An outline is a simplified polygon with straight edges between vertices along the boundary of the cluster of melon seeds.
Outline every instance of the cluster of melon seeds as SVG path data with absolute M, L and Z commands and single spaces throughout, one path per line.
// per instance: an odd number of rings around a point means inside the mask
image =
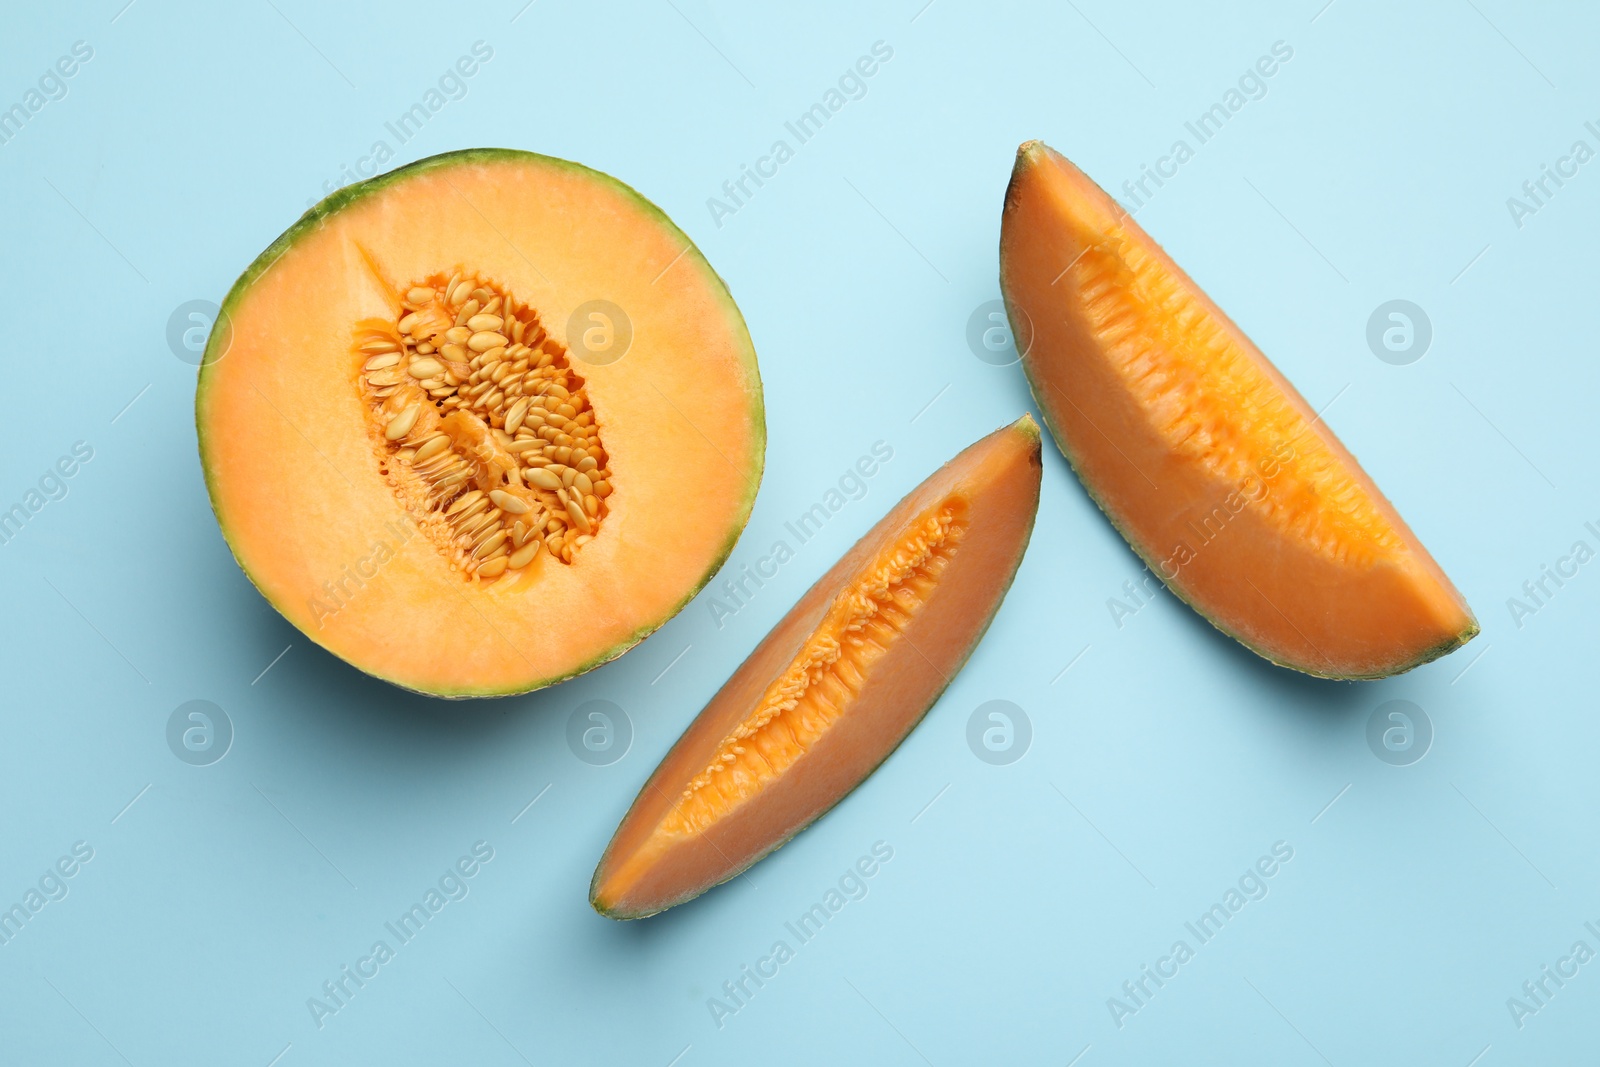
M 371 430 L 381 470 L 419 526 L 452 557 L 452 564 L 468 578 L 491 579 L 524 571 L 543 551 L 565 565 L 596 535 L 604 520 L 612 487 L 604 448 L 582 378 L 570 367 L 565 348 L 545 332 L 536 309 L 516 303 L 511 293 L 485 279 L 460 272 L 430 276 L 399 294 L 401 309 L 396 321 L 366 320 L 357 324 L 358 385 L 371 413 Z

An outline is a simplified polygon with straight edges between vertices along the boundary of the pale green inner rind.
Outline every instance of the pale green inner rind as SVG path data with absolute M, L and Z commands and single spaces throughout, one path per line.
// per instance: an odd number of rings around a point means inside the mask
M 751 401 L 752 436 L 749 460 L 751 473 L 742 507 L 721 549 L 698 582 L 670 609 L 659 618 L 643 624 L 616 645 L 563 674 L 500 689 L 464 687 L 454 690 L 428 691 L 415 688 L 398 679 L 355 666 L 398 687 L 427 695 L 452 699 L 523 694 L 576 677 L 622 655 L 679 613 L 726 563 L 748 522 L 764 472 L 766 429 L 763 389 L 756 354 L 744 319 L 727 286 L 690 239 L 661 208 L 616 177 L 572 161 L 517 149 L 479 148 L 450 152 L 428 157 L 336 191 L 312 207 L 256 257 L 228 290 L 216 322 L 227 323 L 252 285 L 304 237 L 341 210 L 400 181 L 444 167 L 505 163 L 529 164 L 571 171 L 610 187 L 638 204 L 687 249 L 682 258 L 697 265 L 734 326 Z M 213 328 L 199 370 L 196 391 L 196 425 L 201 464 L 212 509 L 237 564 L 270 604 L 288 617 L 265 593 L 238 552 L 218 503 L 217 474 L 208 452 L 202 411 L 207 397 L 211 366 L 226 354 L 218 350 L 230 331 Z M 301 630 L 320 645 L 315 634 Z

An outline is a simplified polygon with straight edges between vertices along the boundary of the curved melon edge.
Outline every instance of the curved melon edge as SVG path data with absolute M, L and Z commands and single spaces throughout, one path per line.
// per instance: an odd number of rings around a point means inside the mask
M 1273 665 L 1321 679 L 1339 681 L 1371 681 L 1396 676 L 1438 659 L 1463 646 L 1480 632 L 1480 625 L 1462 600 L 1470 622 L 1467 627 L 1408 660 L 1379 671 L 1355 674 L 1331 672 L 1306 664 L 1279 659 L 1246 638 L 1223 625 L 1177 585 L 1163 581 L 1162 586 L 1214 628 Z M 1028 360 L 1020 360 L 1023 371 L 1045 427 L 1074 474 L 1076 480 L 1112 527 L 1152 574 L 1159 576 L 1158 561 L 1117 519 L 1102 499 L 1097 489 L 1084 474 L 1054 419 L 1052 406 L 1046 402 L 1047 392 Z M 1005 273 L 1002 268 L 1000 285 L 1011 328 L 1015 331 L 1016 320 Z
M 197 444 L 210 507 L 233 559 L 254 588 L 284 619 L 329 653 L 366 674 L 415 694 L 453 700 L 526 694 L 567 681 L 622 656 L 680 613 L 721 570 L 747 527 L 764 473 L 767 438 L 763 387 L 754 346 L 746 322 L 725 280 L 715 271 L 698 247 L 658 205 L 615 176 L 570 160 L 519 149 L 501 148 L 472 148 L 436 154 L 339 189 L 310 208 L 262 251 L 233 283 L 220 305 L 217 321 L 226 321 L 252 284 L 304 237 L 338 212 L 395 183 L 441 167 L 470 163 L 532 162 L 569 170 L 612 187 L 637 203 L 662 226 L 688 245 L 683 257 L 696 262 L 712 284 L 743 341 L 741 356 L 751 387 L 753 474 L 739 515 L 724 546 L 688 593 L 657 620 L 645 623 L 615 645 L 568 672 L 502 688 L 424 689 L 353 663 L 295 624 L 262 588 L 235 548 L 219 506 L 213 466 L 207 452 L 201 417 L 210 384 L 209 369 L 225 355 L 212 353 L 220 340 L 214 327 L 201 358 L 196 387 L 195 416 Z
M 808 829 L 818 823 L 869 780 L 910 737 L 936 706 L 986 635 L 1004 602 L 1025 558 L 1037 520 L 1037 501 L 1030 515 L 1026 529 L 1019 543 L 1015 561 L 1009 572 L 998 586 L 991 607 L 975 632 L 972 640 L 954 661 L 943 685 L 936 691 L 901 739 L 891 746 L 861 779 L 803 825 L 781 838 L 726 878 L 648 911 L 630 911 L 621 907 L 607 908 L 597 899 L 599 879 L 616 840 L 607 846 L 591 878 L 589 897 L 591 907 L 602 916 L 619 921 L 627 921 L 651 917 L 687 902 L 737 878 Z M 1034 439 L 1037 447 L 1042 437 L 1039 426 L 1029 415 L 1025 415 L 1010 427 Z M 648 778 L 627 809 L 631 812 L 650 786 Z M 1042 465 L 1042 450 L 1036 447 L 1033 460 Z M 809 588 L 795 604 L 803 602 L 813 591 Z

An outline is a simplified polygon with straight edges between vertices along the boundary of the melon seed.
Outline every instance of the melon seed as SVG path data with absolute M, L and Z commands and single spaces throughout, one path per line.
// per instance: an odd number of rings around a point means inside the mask
M 491 490 L 490 497 L 499 508 L 509 514 L 524 514 L 531 510 L 530 505 L 515 496 L 500 490 Z
M 505 420 L 505 431 L 513 434 L 520 427 L 527 412 L 529 404 L 528 399 L 524 397 L 515 402 L 508 411 Z
M 484 557 L 504 543 L 508 533 L 503 528 L 489 535 L 475 547 L 473 554 L 477 557 Z
M 480 542 L 476 539 L 485 539 L 493 532 L 499 528 L 500 513 L 498 509 L 490 508 L 481 514 L 473 516 L 469 521 L 459 522 L 459 529 L 463 536 L 474 540 L 475 546 Z
M 485 496 L 483 492 L 475 489 L 461 495 L 446 513 L 452 515 L 458 513 Z
M 538 488 L 549 490 L 557 490 L 562 487 L 561 478 L 543 468 L 529 468 L 523 477 Z
M 439 455 L 449 446 L 450 440 L 448 435 L 440 434 L 427 441 L 417 449 L 413 460 L 413 464 L 420 464 Z
M 402 439 L 411 431 L 417 420 L 420 410 L 420 403 L 413 403 L 400 414 L 389 421 L 385 431 L 386 440 L 395 441 Z

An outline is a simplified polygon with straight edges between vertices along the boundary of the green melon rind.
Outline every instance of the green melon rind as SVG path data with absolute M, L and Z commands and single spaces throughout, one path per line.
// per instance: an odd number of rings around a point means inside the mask
M 620 921 L 648 918 L 694 899 L 736 878 L 791 841 L 802 832 L 822 819 L 877 772 L 908 738 L 942 697 L 986 635 L 1015 580 L 1030 543 L 1037 518 L 1039 496 L 1036 494 L 1027 526 L 1020 541 L 1013 565 L 997 589 L 991 605 L 969 644 L 952 663 L 944 685 L 935 691 L 900 740 L 884 752 L 881 758 L 856 782 L 810 819 L 754 857 L 749 862 L 720 881 L 691 892 L 650 911 L 630 911 L 620 908 L 605 908 L 596 898 L 600 873 L 611 853 L 611 845 L 605 850 L 591 878 L 589 899 L 592 907 L 602 916 Z M 1041 430 L 1029 415 L 1025 415 L 1008 428 L 1033 439 L 1036 445 L 1032 460 L 1042 465 L 1038 443 L 1041 439 Z M 648 779 L 628 808 L 630 813 L 651 786 Z M 809 589 L 796 603 L 804 601 L 813 590 Z
M 1465 629 L 1403 663 L 1384 670 L 1359 674 L 1333 673 L 1300 663 L 1281 660 L 1224 625 L 1205 611 L 1185 590 L 1162 578 L 1164 585 L 1171 593 L 1219 631 L 1274 665 L 1327 680 L 1354 681 L 1379 680 L 1401 674 L 1449 654 L 1469 641 L 1481 631 L 1474 617 Z M 1161 578 L 1157 558 L 1118 521 L 1090 479 L 1086 476 L 1054 417 L 1055 407 L 1048 397 L 1047 386 L 1026 352 L 1020 360 L 1032 395 L 1039 406 L 1041 416 L 1055 443 L 1092 501 L 1153 574 Z M 1029 313 L 1013 301 L 1005 270 L 1002 250 L 1000 286 L 1013 336 L 1025 336 L 1017 331 L 1020 309 L 1024 318 L 1031 320 Z M 1026 156 L 1031 164 L 1043 143 L 1030 140 L 1019 151 L 1019 158 Z M 1014 170 L 1005 195 L 1005 204 L 1011 203 L 1019 167 Z
M 253 283 L 308 234 L 343 209 L 402 180 L 446 167 L 503 163 L 535 164 L 571 171 L 609 187 L 637 203 L 667 231 L 686 245 L 683 260 L 697 264 L 721 302 L 740 340 L 752 415 L 751 473 L 741 511 L 723 546 L 700 578 L 677 603 L 656 620 L 644 624 L 619 642 L 568 672 L 501 689 L 465 687 L 438 691 L 422 689 L 396 678 L 353 664 L 362 671 L 405 690 L 428 696 L 456 699 L 524 694 L 569 680 L 619 657 L 681 612 L 727 562 L 748 522 L 764 472 L 766 437 L 764 394 L 755 350 L 745 321 L 726 284 L 697 247 L 659 206 L 616 177 L 572 161 L 518 149 L 476 148 L 437 154 L 338 190 L 314 205 L 262 252 L 236 280 L 224 298 L 201 361 L 196 388 L 196 427 L 201 464 L 212 509 L 236 563 L 269 604 L 315 643 L 327 648 L 315 634 L 298 626 L 262 589 L 234 544 L 219 506 L 215 482 L 217 474 L 207 450 L 202 415 L 211 380 L 210 367 L 225 356 L 229 331 L 215 328 L 226 323 Z

